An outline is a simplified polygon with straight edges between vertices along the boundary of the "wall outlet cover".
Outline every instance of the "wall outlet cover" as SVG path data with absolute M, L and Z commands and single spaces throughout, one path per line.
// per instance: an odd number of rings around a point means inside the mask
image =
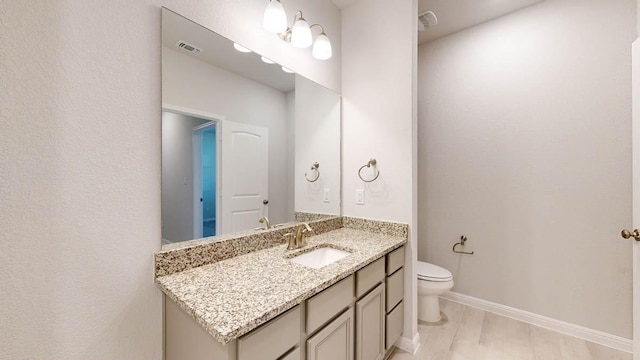
M 323 200 L 325 203 L 329 203 L 330 201 L 330 189 L 326 188 L 325 187 L 323 194 Z
M 355 199 L 356 205 L 364 205 L 364 190 L 356 190 L 356 201 Z

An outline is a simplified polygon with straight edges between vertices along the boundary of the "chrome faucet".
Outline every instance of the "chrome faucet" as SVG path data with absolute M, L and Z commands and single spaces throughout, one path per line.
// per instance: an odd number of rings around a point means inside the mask
M 307 245 L 306 234 L 313 231 L 313 230 L 306 222 L 302 222 L 296 229 L 295 233 L 288 233 L 284 235 L 284 239 L 288 240 L 288 245 L 287 250 L 291 250 L 296 249 L 303 247 Z
M 259 223 L 266 223 L 266 228 L 264 229 L 271 229 L 271 226 L 269 220 L 266 216 L 259 218 Z

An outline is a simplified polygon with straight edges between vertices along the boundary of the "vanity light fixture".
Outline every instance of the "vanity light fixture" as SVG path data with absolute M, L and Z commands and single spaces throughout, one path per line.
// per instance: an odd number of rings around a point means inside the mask
M 312 26 L 317 26 L 321 28 L 321 33 L 316 39 L 313 46 L 312 53 L 313 57 L 320 60 L 326 60 L 332 57 L 332 51 L 331 44 L 327 36 L 324 31 L 324 28 L 318 24 L 313 24 Z
M 283 6 L 280 2 L 280 0 L 270 0 L 266 7 L 263 19 L 263 26 L 266 30 L 276 34 L 284 32 L 287 30 L 287 23 L 286 14 Z
M 265 11 L 263 21 L 263 27 L 268 31 L 276 33 L 286 42 L 297 48 L 309 48 L 313 43 L 312 56 L 317 59 L 324 60 L 331 58 L 332 54 L 331 43 L 322 26 L 318 24 L 309 25 L 303 15 L 302 11 L 298 10 L 294 16 L 292 27 L 287 27 L 286 20 L 286 14 L 279 0 L 270 0 Z M 321 32 L 314 42 L 311 29 L 315 27 L 319 27 Z M 284 17 L 284 26 L 282 25 Z
M 245 53 L 248 53 L 253 52 L 247 48 L 244 47 L 234 42 L 233 46 L 237 51 Z
M 310 27 L 307 22 L 303 17 L 301 11 L 297 11 L 294 18 L 294 23 L 291 29 L 286 29 L 290 34 L 290 36 L 285 35 L 285 38 L 288 38 L 292 46 L 299 48 L 306 48 L 312 45 L 313 40 Z

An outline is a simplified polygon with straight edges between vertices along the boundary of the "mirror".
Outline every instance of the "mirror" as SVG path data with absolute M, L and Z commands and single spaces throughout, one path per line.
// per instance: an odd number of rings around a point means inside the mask
M 267 217 L 271 225 L 340 215 L 340 95 L 299 75 L 283 71 L 282 67 L 255 53 L 238 51 L 232 41 L 170 10 L 162 8 L 162 243 L 166 244 L 248 230 L 257 232 L 266 227 L 266 221 L 258 221 Z

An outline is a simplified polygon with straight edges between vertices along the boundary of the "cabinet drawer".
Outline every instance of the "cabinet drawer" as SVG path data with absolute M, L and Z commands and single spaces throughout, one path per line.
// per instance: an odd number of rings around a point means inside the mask
M 386 311 L 388 312 L 392 310 L 403 298 L 404 292 L 404 269 L 402 268 L 386 279 Z
M 398 340 L 402 333 L 403 327 L 403 302 L 401 302 L 392 312 L 387 315 L 386 320 L 386 348 L 387 350 Z
M 399 268 L 403 267 L 405 259 L 405 250 L 404 246 L 403 246 L 388 254 L 387 253 L 386 271 L 387 275 L 391 274 L 398 270 Z
M 296 307 L 248 334 L 242 337 L 238 341 L 238 360 L 249 360 L 276 359 L 299 343 L 301 328 L 301 314 L 300 305 Z
M 351 304 L 354 296 L 354 274 L 307 300 L 307 319 L 306 326 L 307 334 L 310 334 Z
M 384 280 L 385 274 L 385 259 L 386 258 L 382 257 L 360 270 L 356 274 L 356 297 L 360 297 L 374 287 L 379 283 Z
M 300 347 L 298 347 L 296 348 L 288 354 L 279 359 L 280 360 L 301 360 L 300 354 Z

